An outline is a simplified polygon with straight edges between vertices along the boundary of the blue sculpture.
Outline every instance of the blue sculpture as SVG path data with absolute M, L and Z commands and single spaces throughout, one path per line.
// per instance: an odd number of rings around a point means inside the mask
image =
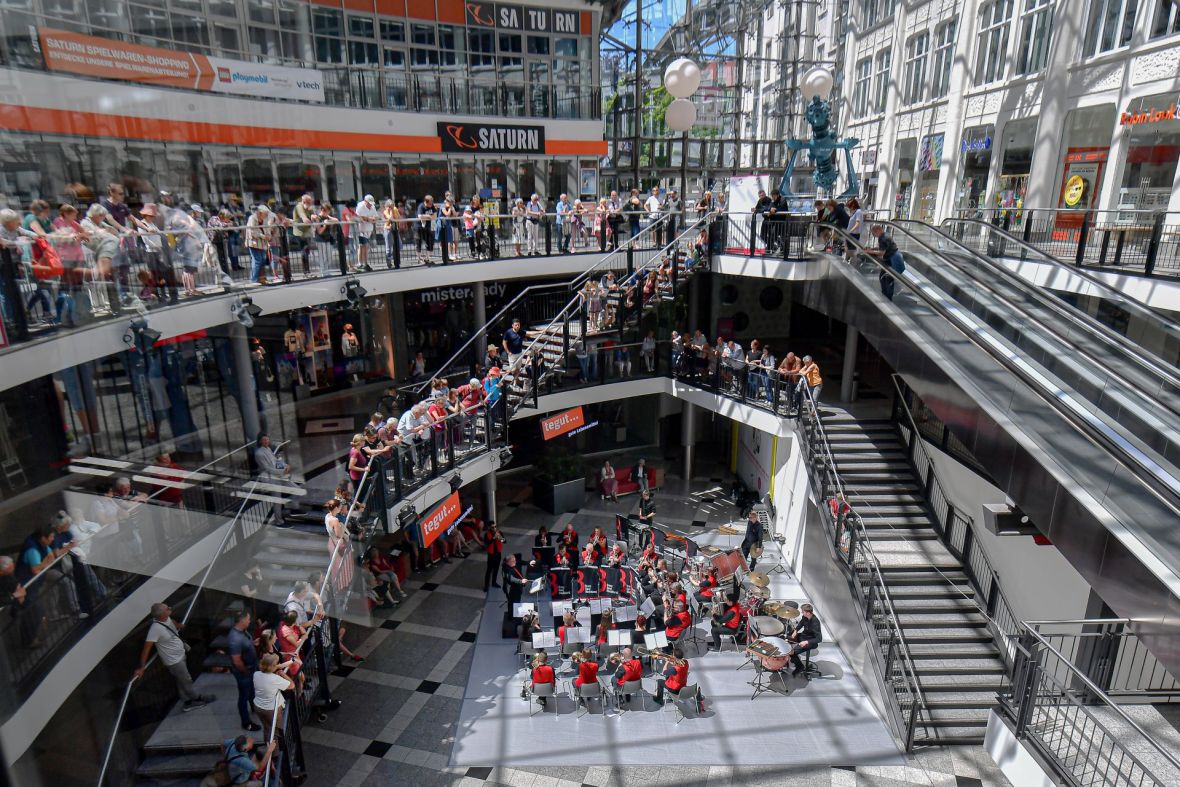
M 830 191 L 835 185 L 838 173 L 832 154 L 838 149 L 842 149 L 845 155 L 848 185 L 838 199 L 856 196 L 859 192 L 859 181 L 851 156 L 851 149 L 859 144 L 859 138 L 848 138 L 837 141 L 837 134 L 831 126 L 831 106 L 829 102 L 814 95 L 805 108 L 805 117 L 812 128 L 812 140 L 805 142 L 793 139 L 785 140 L 791 155 L 779 188 L 785 197 L 791 196 L 790 181 L 798 152 L 806 147 L 814 167 L 813 177 L 817 194 L 823 191 Z

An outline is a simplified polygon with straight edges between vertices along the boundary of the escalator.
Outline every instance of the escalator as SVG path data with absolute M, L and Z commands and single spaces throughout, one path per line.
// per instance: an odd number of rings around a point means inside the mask
M 1127 617 L 1159 621 L 1162 631 L 1180 608 L 1180 408 L 1180 377 L 1172 367 L 1081 313 L 1005 271 L 985 257 L 924 225 L 899 221 L 890 228 L 908 263 L 892 303 L 883 296 L 877 279 L 885 268 L 871 257 L 829 258 L 829 276 L 802 288 L 805 303 L 859 329 L 975 455 L 1007 493 L 1111 606 Z M 1180 657 L 1171 644 L 1156 655 L 1175 669 Z

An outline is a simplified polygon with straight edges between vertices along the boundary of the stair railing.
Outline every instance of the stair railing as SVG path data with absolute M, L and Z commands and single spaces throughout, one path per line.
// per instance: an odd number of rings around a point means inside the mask
M 878 560 L 873 551 L 865 525 L 858 512 L 846 504 L 847 498 L 812 391 L 805 381 L 799 385 L 801 431 L 812 482 L 821 500 L 822 518 L 836 554 L 849 570 L 849 583 L 872 634 L 886 692 L 895 702 L 891 710 L 907 751 L 913 751 L 917 729 L 926 706 L 911 655 Z
M 1175 783 L 1175 774 L 1180 772 L 1180 761 L 1175 752 L 1147 732 L 1080 669 L 1037 630 L 1037 624 L 1024 624 L 1015 645 L 1014 677 L 1009 691 L 1001 694 L 1000 709 L 1013 725 L 1016 737 L 1028 742 L 1068 784 L 1133 785 L 1137 787 L 1167 787 Z M 1169 778 L 1160 778 L 1144 761 L 1148 756 L 1157 763 L 1167 763 L 1172 771 Z M 1111 730 L 1111 721 L 1118 723 L 1118 731 Z
M 585 271 L 569 282 L 527 286 L 481 326 L 445 361 L 441 364 L 438 371 L 420 383 L 406 387 L 407 391 L 417 393 L 429 386 L 434 379 L 448 377 L 453 364 L 473 352 L 482 357 L 481 348 L 475 347 L 476 343 L 486 339 L 491 333 L 490 329 L 501 322 L 507 315 L 517 314 L 526 299 L 541 294 L 558 295 L 563 292 L 573 292 L 587 279 L 622 258 L 629 258 L 642 240 L 649 237 L 663 226 L 666 216 L 661 218 L 601 257 Z
M 921 433 L 908 403 L 909 388 L 899 374 L 893 374 L 894 396 L 893 419 L 902 436 L 908 458 L 922 485 L 925 497 L 933 515 L 934 528 L 944 545 L 963 565 L 965 573 L 977 593 L 975 602 L 987 620 L 991 635 L 998 644 L 1006 667 L 1012 669 L 1014 653 L 1012 643 L 1019 634 L 1021 623 L 1002 589 L 999 575 L 985 548 L 977 535 L 974 520 L 953 504 L 936 474 L 934 464 L 925 447 Z
M 538 408 L 540 384 L 556 365 L 557 361 L 550 363 L 538 363 L 538 359 L 545 359 L 540 346 L 544 344 L 544 337 L 553 335 L 552 330 L 561 325 L 563 338 L 563 352 L 560 357 L 560 363 L 567 363 L 569 349 L 568 328 L 570 320 L 580 316 L 583 304 L 581 293 L 570 284 L 573 296 L 543 328 L 538 331 L 538 335 L 525 347 L 516 362 L 508 367 L 507 374 L 515 381 L 518 371 L 523 371 L 527 363 L 530 367 L 530 383 L 533 405 Z M 685 239 L 700 232 L 700 227 L 714 219 L 717 214 L 709 213 L 699 219 L 661 247 L 657 249 L 650 249 L 651 257 L 639 270 L 646 270 L 670 252 L 677 250 Z M 529 391 L 525 390 L 514 406 L 508 408 L 507 419 L 511 418 L 528 397 Z M 620 309 L 616 316 L 619 322 L 621 332 L 628 315 Z M 641 312 L 645 307 L 640 293 L 635 309 Z M 589 271 L 581 276 L 588 276 Z
M 233 519 L 228 524 L 221 540 L 193 593 L 185 613 L 180 622 L 180 629 L 187 623 L 206 584 L 214 566 L 227 547 L 232 537 L 238 532 L 239 526 L 244 520 L 243 515 L 246 510 L 247 504 L 251 502 L 256 486 L 259 482 L 256 478 L 251 483 L 248 493 L 243 496 L 242 502 Z M 116 742 L 132 692 L 140 677 L 139 673 L 133 675 L 126 686 L 106 749 L 97 783 L 98 787 L 104 784 Z M 145 666 L 145 670 L 158 661 L 159 654 L 157 649 Z

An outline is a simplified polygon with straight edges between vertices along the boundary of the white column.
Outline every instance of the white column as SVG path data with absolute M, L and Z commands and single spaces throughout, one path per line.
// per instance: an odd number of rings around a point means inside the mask
M 238 402 L 242 418 L 244 436 L 249 441 L 254 440 L 261 430 L 253 362 L 246 330 L 237 320 L 228 324 L 229 334 L 238 387 Z
M 842 369 L 841 392 L 841 401 L 849 403 L 853 401 L 853 384 L 857 359 L 857 353 L 859 333 L 853 325 L 849 324 L 846 328 L 846 333 Z

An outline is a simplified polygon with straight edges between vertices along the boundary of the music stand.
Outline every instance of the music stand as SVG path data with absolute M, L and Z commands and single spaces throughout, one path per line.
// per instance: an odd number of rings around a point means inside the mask
M 556 632 L 551 631 L 546 631 L 534 632 L 532 636 L 534 650 L 548 650 L 557 647 L 557 641 Z
M 581 583 L 584 589 L 581 592 L 582 597 L 597 597 L 600 593 L 600 576 L 598 568 L 594 567 L 583 567 L 579 571 Z
M 518 619 L 523 617 L 527 614 L 536 612 L 536 607 L 534 603 L 528 602 L 518 602 L 513 605 L 513 617 Z
M 624 605 L 613 609 L 614 619 L 615 623 L 627 622 L 631 622 L 635 621 L 638 613 L 638 607 L 635 605 Z
M 653 651 L 659 649 L 667 648 L 669 644 L 665 631 L 658 631 L 644 634 L 644 641 L 645 645 L 649 651 Z
M 557 563 L 555 559 L 556 553 L 555 548 L 551 546 L 545 546 L 541 547 L 534 547 L 533 552 L 534 558 L 540 567 L 548 569 Z
M 567 628 L 565 634 L 565 640 L 566 644 L 576 644 L 589 643 L 591 640 L 590 633 L 590 629 L 586 627 L 574 627 L 572 628 Z

